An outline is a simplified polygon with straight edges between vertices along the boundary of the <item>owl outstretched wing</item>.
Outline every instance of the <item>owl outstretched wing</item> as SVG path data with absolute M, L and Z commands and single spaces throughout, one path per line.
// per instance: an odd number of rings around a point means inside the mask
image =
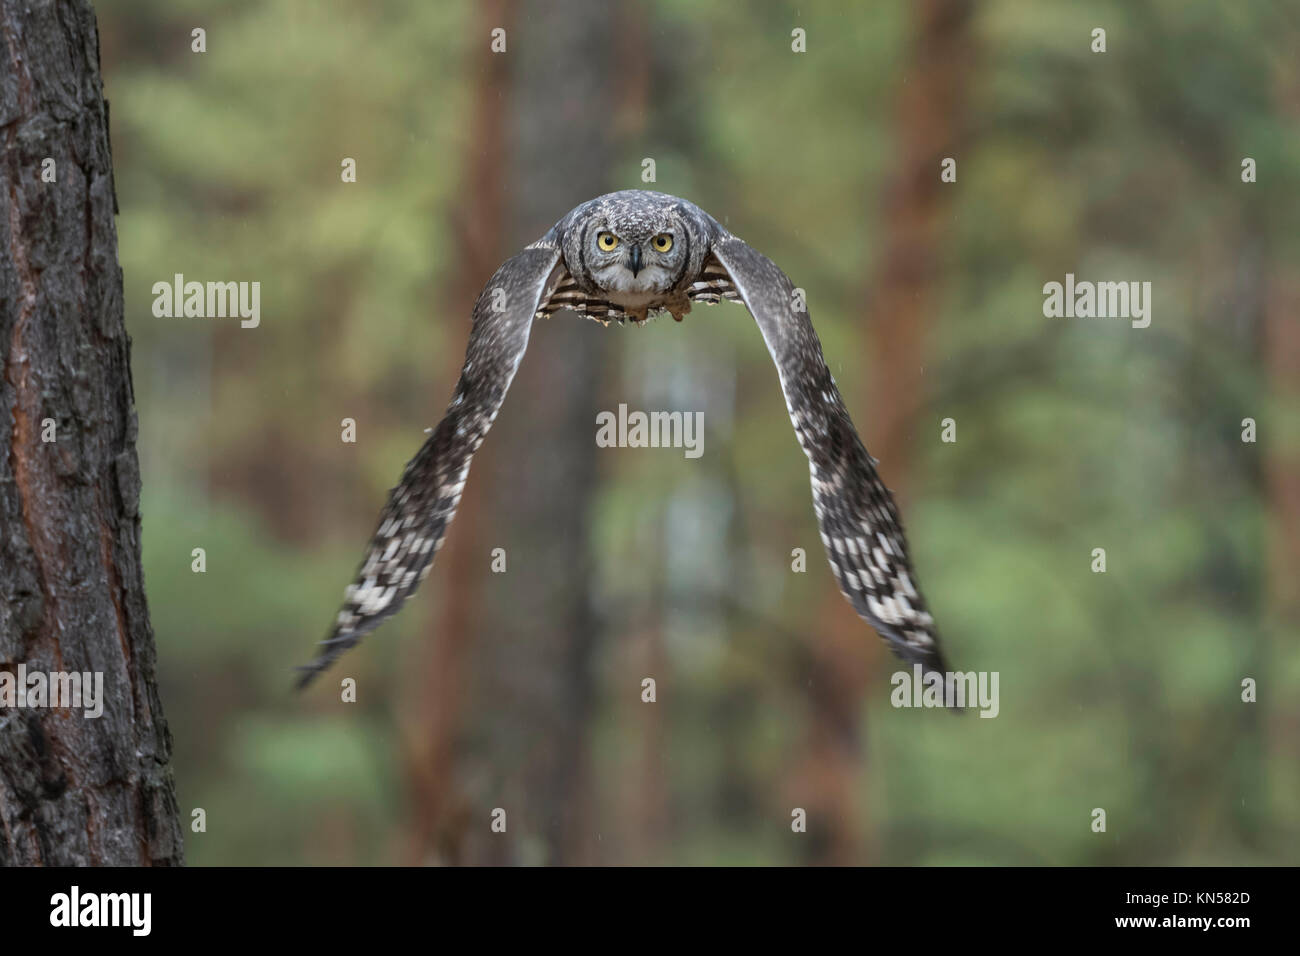
M 445 415 L 405 470 L 381 512 L 378 525 L 330 633 L 312 662 L 302 667 L 298 687 L 304 687 L 348 649 L 395 612 L 411 597 L 429 570 L 457 509 L 473 456 L 491 427 L 526 349 L 533 319 L 567 275 L 557 246 L 549 238 L 537 242 L 503 264 L 480 294 L 472 312 L 472 328 L 462 372 Z
M 829 370 L 808 313 L 796 299 L 792 282 L 772 261 L 729 233 L 716 237 L 700 283 L 691 295 L 709 302 L 731 297 L 727 278 L 756 321 L 774 361 L 797 438 L 809 461 L 814 508 L 827 557 L 844 596 L 904 661 L 920 663 L 925 671 L 947 672 L 934 622 L 917 585 L 897 508 L 853 424 Z

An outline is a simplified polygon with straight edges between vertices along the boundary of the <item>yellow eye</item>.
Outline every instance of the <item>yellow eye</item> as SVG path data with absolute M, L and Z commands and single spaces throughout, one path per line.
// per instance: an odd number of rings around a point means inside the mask
M 618 246 L 619 242 L 618 238 L 611 233 L 607 232 L 603 232 L 598 235 L 597 240 L 598 247 L 604 251 L 610 251 L 614 249 Z
M 667 252 L 672 248 L 673 240 L 671 236 L 667 234 L 659 234 L 653 238 L 652 243 L 655 250 L 661 252 Z

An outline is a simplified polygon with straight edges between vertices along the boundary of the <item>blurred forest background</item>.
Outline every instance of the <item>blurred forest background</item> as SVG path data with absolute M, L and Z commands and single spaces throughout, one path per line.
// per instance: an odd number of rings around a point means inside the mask
M 183 814 L 205 808 L 208 832 L 188 835 L 189 863 L 1243 864 L 1300 862 L 1300 16 L 1296 3 L 1125 2 L 646 3 L 115 0 L 98 3 L 140 428 L 146 574 Z M 458 519 L 421 595 L 303 696 L 291 693 L 292 671 L 325 635 L 387 492 L 444 408 L 462 360 L 472 301 L 497 265 L 585 198 L 633 186 L 689 197 L 779 264 L 801 286 L 846 401 L 904 511 L 920 576 L 957 669 L 1000 672 L 1001 714 L 990 721 L 889 706 L 894 660 L 838 594 L 820 547 L 801 455 L 763 341 L 743 308 L 723 304 L 642 329 L 603 328 L 562 313 L 538 329 L 511 393 L 474 466 Z M 595 447 L 595 416 L 617 404 L 705 412 L 705 453 Z M 1152 324 L 1043 317 L 1043 286 L 1066 276 L 1153 282 Z M 261 281 L 262 323 L 153 317 L 151 285 L 178 272 L 188 279 Z M 358 703 L 337 700 L 344 676 L 358 679 Z M 508 810 L 508 833 L 489 832 L 494 807 Z M 809 811 L 808 833 L 791 833 L 793 807 Z M 491 574 L 490 552 L 507 550 L 508 572 Z M 642 678 L 657 679 L 658 702 L 641 702 Z M 1242 703 L 1242 679 L 1257 680 L 1259 703 Z M 489 52 L 494 27 L 507 29 L 507 52 Z M 358 182 L 341 182 L 342 158 L 356 158 Z M 358 442 L 341 442 L 341 419 L 357 420 Z M 1258 162 L 1258 183 L 1242 183 L 1242 158 Z M 808 550 L 807 574 L 791 571 L 793 548 Z M 206 29 L 207 53 L 190 52 L 193 28 Z M 1091 52 L 1093 28 L 1107 29 L 1107 53 Z M 939 181 L 946 156 L 957 158 L 957 182 Z M 1242 442 L 1242 419 L 1258 422 L 1258 443 Z M 207 573 L 191 572 L 193 548 L 206 549 Z M 792 53 L 792 29 L 806 29 L 807 53 Z M 1096 547 L 1107 549 L 1107 574 L 1091 572 Z M 642 159 L 655 159 L 657 182 L 642 183 Z

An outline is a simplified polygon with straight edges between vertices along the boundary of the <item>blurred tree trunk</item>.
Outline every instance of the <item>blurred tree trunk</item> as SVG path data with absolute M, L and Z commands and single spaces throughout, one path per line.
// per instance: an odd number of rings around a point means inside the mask
M 472 823 L 455 768 L 455 745 L 462 721 L 462 696 L 476 607 L 482 595 L 481 579 L 489 569 L 480 544 L 482 481 L 467 481 L 454 526 L 437 566 L 442 572 L 439 605 L 426 651 L 422 648 L 418 677 L 407 689 L 420 720 L 409 730 L 407 744 L 408 778 L 414 823 L 409 862 L 459 863 L 463 861 L 462 835 Z M 485 40 L 477 51 L 471 130 L 462 170 L 467 183 L 460 206 L 454 212 L 453 231 L 459 241 L 460 259 L 454 266 L 444 322 L 468 332 L 470 312 L 482 286 L 502 262 L 506 156 L 506 120 L 509 97 L 509 57 L 492 52 Z M 487 38 L 496 26 L 512 31 L 517 7 L 513 0 L 489 0 L 478 7 L 475 36 Z M 444 357 L 442 383 L 456 381 L 464 358 L 451 351 Z M 448 336 L 450 350 L 459 347 L 456 336 Z M 483 471 L 486 448 L 475 470 Z
M 1260 430 L 1269 429 L 1260 439 L 1269 454 L 1265 461 L 1266 501 L 1271 527 L 1268 583 L 1271 627 L 1277 635 L 1289 635 L 1292 642 L 1300 631 L 1300 433 L 1293 418 L 1288 422 L 1259 423 Z M 1265 302 L 1265 348 L 1270 408 L 1295 411 L 1300 402 L 1300 282 L 1276 262 Z M 1270 766 L 1283 767 L 1295 760 L 1297 711 L 1293 696 L 1288 697 L 1289 704 L 1282 703 L 1280 699 L 1269 702 L 1267 712 L 1275 715 L 1269 726 Z M 1259 683 L 1261 698 L 1278 691 L 1276 683 L 1271 690 L 1264 674 L 1251 674 Z M 1270 656 L 1279 665 L 1290 651 L 1279 645 Z
M 478 559 L 486 566 L 493 547 L 507 551 L 508 572 L 488 576 L 476 647 L 482 651 L 475 702 L 497 766 L 493 804 L 478 808 L 477 829 L 487 833 L 487 811 L 498 805 L 511 813 L 513 838 L 495 844 L 494 858 L 520 862 L 579 863 L 592 861 L 596 834 L 587 759 L 594 694 L 591 667 L 598 627 L 589 597 L 593 563 L 589 541 L 589 518 L 596 487 L 595 417 L 600 376 L 611 341 L 610 332 L 563 311 L 537 328 L 513 392 L 499 420 L 490 479 L 491 505 Z M 512 41 L 508 210 L 511 227 L 503 257 L 542 235 L 569 208 L 606 190 L 613 155 L 610 119 L 616 108 L 615 11 L 598 0 L 563 5 L 523 3 Z
M 532 343 L 494 429 L 475 461 L 464 502 L 475 516 L 448 536 L 456 565 L 425 686 L 432 729 L 413 799 L 430 803 L 418 812 L 437 859 L 465 863 L 573 863 L 591 860 L 595 836 L 586 763 L 588 722 L 594 705 L 590 665 L 598 627 L 589 600 L 588 514 L 596 481 L 594 426 L 599 379 L 610 335 L 564 311 L 534 330 Z M 544 233 L 567 209 L 606 189 L 611 150 L 613 20 L 607 4 L 591 2 L 559 8 L 540 3 L 498 3 L 482 6 L 478 21 L 485 50 L 493 26 L 507 29 L 507 51 L 485 55 L 477 97 L 478 115 L 461 231 L 466 240 L 464 298 L 468 304 L 501 261 Z M 507 812 L 507 833 L 490 832 L 491 812 L 498 806 Z M 507 573 L 489 572 L 494 548 L 506 550 Z M 473 757 L 457 758 L 457 744 L 474 737 Z
M 909 434 L 923 399 L 921 376 L 926 336 L 943 245 L 940 223 L 951 186 L 940 181 L 940 162 L 946 156 L 955 156 L 961 133 L 962 98 L 970 73 L 972 4 L 955 0 L 923 0 L 913 5 L 912 61 L 899 98 L 896 140 L 901 153 L 899 170 L 885 191 L 884 242 L 880 272 L 863 297 L 870 304 L 865 323 L 871 339 L 867 412 L 863 425 L 866 446 L 880 461 L 883 478 L 901 499 L 909 485 Z M 806 771 L 814 775 L 820 805 L 810 809 L 811 856 L 817 862 L 832 864 L 860 863 L 874 854 L 873 840 L 861 830 L 859 759 L 860 701 L 873 664 L 889 652 L 864 639 L 863 625 L 837 593 L 829 607 L 814 650 L 813 721 Z
M 666 845 L 669 838 L 669 797 L 665 754 L 668 734 L 664 706 L 648 706 L 631 687 L 618 709 L 629 727 L 638 731 L 636 760 L 618 799 L 626 810 L 615 826 L 622 839 L 623 860 L 642 865 L 658 865 L 666 859 Z M 686 67 L 680 54 L 682 47 L 663 37 L 658 43 L 651 37 L 648 12 L 641 2 L 620 5 L 616 24 L 619 100 L 613 124 L 619 141 L 642 142 L 646 135 L 651 107 L 652 67 L 661 80 L 653 90 L 660 102 L 671 99 L 677 91 L 670 79 Z M 668 677 L 671 664 L 665 643 L 665 615 L 668 605 L 665 564 L 672 558 L 661 553 L 654 555 L 654 568 L 646 568 L 645 587 L 650 614 L 640 634 L 620 636 L 639 662 L 641 675 L 653 676 L 661 686 Z M 610 404 L 617 404 L 607 385 L 603 393 Z
M 1265 462 L 1266 498 L 1271 534 L 1269 561 L 1269 622 L 1280 643 L 1268 657 L 1280 668 L 1291 650 L 1281 643 L 1295 641 L 1300 632 L 1300 431 L 1293 411 L 1300 406 L 1300 285 L 1293 268 L 1295 240 L 1285 238 L 1271 249 L 1272 263 L 1264 301 L 1264 349 L 1269 407 L 1286 413 L 1269 425 L 1259 421 L 1259 427 L 1271 431 L 1259 439 L 1268 452 Z M 1300 715 L 1294 695 L 1279 693 L 1267 706 L 1269 765 L 1276 769 L 1294 764 Z M 1282 60 L 1275 79 L 1274 99 L 1279 115 L 1292 125 L 1300 122 L 1300 67 L 1293 57 Z M 1261 700 L 1277 691 L 1270 690 L 1263 674 L 1256 675 Z M 1278 807 L 1284 815 L 1290 809 Z
M 116 244 L 114 188 L 94 14 L 87 0 L 0 0 L 0 117 L 4 187 L 0 194 L 0 220 L 6 235 L 0 266 L 0 405 L 5 448 L 0 457 L 0 590 L 0 672 L 99 672 L 103 676 L 103 716 L 87 719 L 82 709 L 0 709 L 0 863 L 63 865 L 180 864 L 182 840 L 170 760 L 170 741 L 155 683 L 155 650 L 140 568 L 139 469 L 135 445 L 137 431 Z
M 925 392 L 921 382 L 925 343 L 935 299 L 934 290 L 943 260 L 942 220 L 957 184 L 940 182 L 941 162 L 945 157 L 959 158 L 963 96 L 970 79 L 972 5 L 964 0 L 923 0 L 912 7 L 915 31 L 912 62 L 901 90 L 896 141 L 901 152 L 900 169 L 886 190 L 885 234 L 880 273 L 865 298 L 871 305 L 866 325 L 872 340 L 867 422 L 869 450 L 882 462 L 886 484 L 905 497 L 910 461 L 910 433 Z

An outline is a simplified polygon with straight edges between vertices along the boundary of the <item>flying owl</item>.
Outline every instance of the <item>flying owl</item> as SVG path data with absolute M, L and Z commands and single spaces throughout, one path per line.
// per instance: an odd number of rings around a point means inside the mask
M 900 657 L 929 671 L 947 672 L 934 622 L 917 585 L 897 508 L 852 422 L 828 368 L 811 321 L 788 276 L 690 201 L 651 191 L 626 190 L 599 197 L 573 208 L 544 236 L 504 263 L 477 298 L 464 366 L 445 415 L 407 466 L 385 505 L 363 561 L 316 659 L 301 669 L 300 688 L 402 607 L 427 575 L 454 516 L 474 455 L 495 419 L 525 351 L 534 321 L 566 308 L 592 320 L 642 323 L 665 310 L 679 322 L 695 303 L 742 302 L 753 315 L 774 361 L 795 433 L 809 461 L 813 504 L 829 563 L 847 600 Z

